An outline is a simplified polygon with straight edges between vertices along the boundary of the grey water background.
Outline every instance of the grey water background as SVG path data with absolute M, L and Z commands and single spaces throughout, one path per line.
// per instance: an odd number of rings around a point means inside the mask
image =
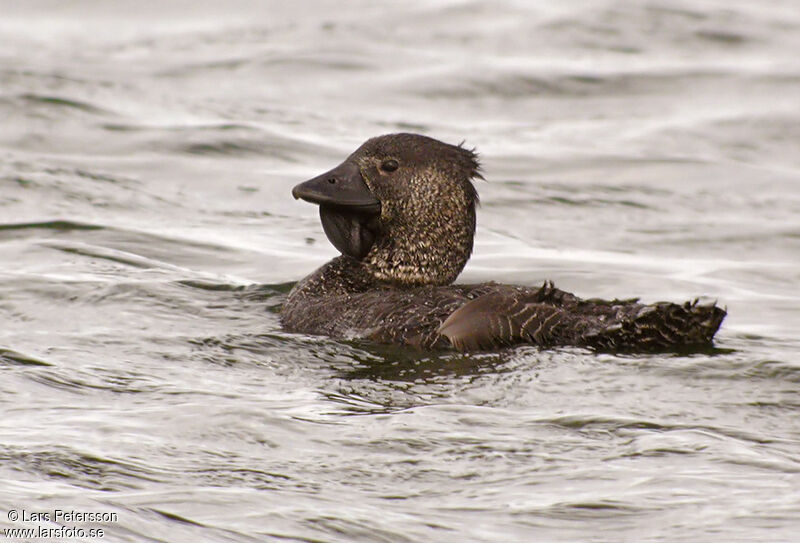
M 7 519 L 8 510 L 116 512 L 118 522 L 78 525 L 105 528 L 107 541 L 799 541 L 800 522 L 800 6 L 797 1 L 463 1 L 345 2 L 3 0 L 0 19 L 0 528 L 36 526 Z M 542 351 L 527 347 L 477 355 L 437 354 L 281 333 L 278 310 L 291 284 L 336 254 L 322 233 L 315 207 L 291 199 L 290 187 L 337 164 L 367 137 L 395 131 L 414 131 L 479 148 L 484 165 L 475 253 L 460 280 L 540 284 L 545 278 L 584 297 L 641 297 L 646 301 L 715 298 L 730 311 L 713 351 L 687 355 L 614 356 L 573 349 Z

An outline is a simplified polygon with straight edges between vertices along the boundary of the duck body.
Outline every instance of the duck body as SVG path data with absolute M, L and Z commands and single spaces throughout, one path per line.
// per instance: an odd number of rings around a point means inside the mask
M 492 283 L 452 284 L 472 252 L 477 195 L 470 180 L 480 176 L 475 152 L 415 134 L 396 134 L 370 139 L 339 167 L 294 188 L 294 196 L 318 204 L 325 234 L 342 253 L 294 286 L 283 307 L 280 320 L 286 331 L 411 346 L 422 349 L 490 350 L 524 343 L 542 347 L 577 346 L 604 351 L 666 351 L 709 346 L 726 313 L 714 304 L 660 302 L 647 305 L 634 300 L 581 299 L 546 282 L 538 287 Z
M 341 255 L 295 286 L 284 305 L 281 317 L 285 330 L 344 339 L 365 339 L 380 343 L 405 345 L 427 350 L 454 348 L 463 351 L 491 350 L 521 344 L 530 344 L 542 347 L 577 346 L 603 351 L 664 351 L 709 346 L 725 315 L 724 310 L 712 304 L 685 303 L 680 305 L 667 302 L 646 305 L 634 300 L 583 300 L 548 283 L 538 287 L 489 283 L 399 288 L 373 284 L 359 270 L 357 261 Z

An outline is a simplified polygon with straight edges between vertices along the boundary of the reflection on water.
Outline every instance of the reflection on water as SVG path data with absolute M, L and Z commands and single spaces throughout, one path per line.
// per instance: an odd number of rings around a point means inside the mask
M 420 541 L 643 540 L 789 541 L 796 537 L 799 479 L 800 297 L 800 108 L 798 104 L 800 16 L 793 2 L 573 2 L 565 5 L 420 0 L 411 4 L 235 2 L 38 2 L 4 6 L 0 61 L 0 371 L 0 509 L 118 512 L 119 522 L 103 526 L 114 541 L 184 540 Z M 336 253 L 322 234 L 316 209 L 291 199 L 291 186 L 338 163 L 368 136 L 408 130 L 479 148 L 484 165 L 476 251 L 461 280 L 540 284 L 545 278 L 582 296 L 681 300 L 701 296 L 719 300 L 729 311 L 715 349 L 691 354 L 615 356 L 572 349 L 541 351 L 528 347 L 478 354 L 434 353 L 282 333 L 277 317 L 293 283 Z M 2 528 L 24 526 L 1 516 Z

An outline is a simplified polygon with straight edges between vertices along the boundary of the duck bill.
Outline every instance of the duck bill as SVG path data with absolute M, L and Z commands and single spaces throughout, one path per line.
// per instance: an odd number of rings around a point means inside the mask
M 343 254 L 361 260 L 369 251 L 374 243 L 377 231 L 377 218 L 381 211 L 380 201 L 373 195 L 364 181 L 357 164 L 347 161 L 332 170 L 294 187 L 291 194 L 295 197 L 319 205 L 321 222 L 326 235 L 331 243 Z
M 366 213 L 380 213 L 380 202 L 373 195 L 364 181 L 357 164 L 347 161 L 339 166 L 323 174 L 298 185 L 293 188 L 292 195 L 297 199 L 302 199 L 314 204 L 349 208 L 354 211 L 362 211 Z

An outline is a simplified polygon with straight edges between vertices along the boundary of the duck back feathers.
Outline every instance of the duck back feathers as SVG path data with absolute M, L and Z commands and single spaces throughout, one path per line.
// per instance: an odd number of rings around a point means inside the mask
M 539 290 L 498 285 L 486 294 L 464 304 L 447 318 L 437 332 L 447 337 L 452 345 L 459 350 L 486 350 L 517 344 L 533 344 L 541 346 L 575 345 L 606 351 L 658 351 L 705 346 L 709 344 L 726 313 L 714 304 L 700 305 L 696 302 L 680 305 L 667 302 L 645 305 L 635 300 L 582 300 L 571 294 L 558 289 L 550 282 L 546 282 Z

